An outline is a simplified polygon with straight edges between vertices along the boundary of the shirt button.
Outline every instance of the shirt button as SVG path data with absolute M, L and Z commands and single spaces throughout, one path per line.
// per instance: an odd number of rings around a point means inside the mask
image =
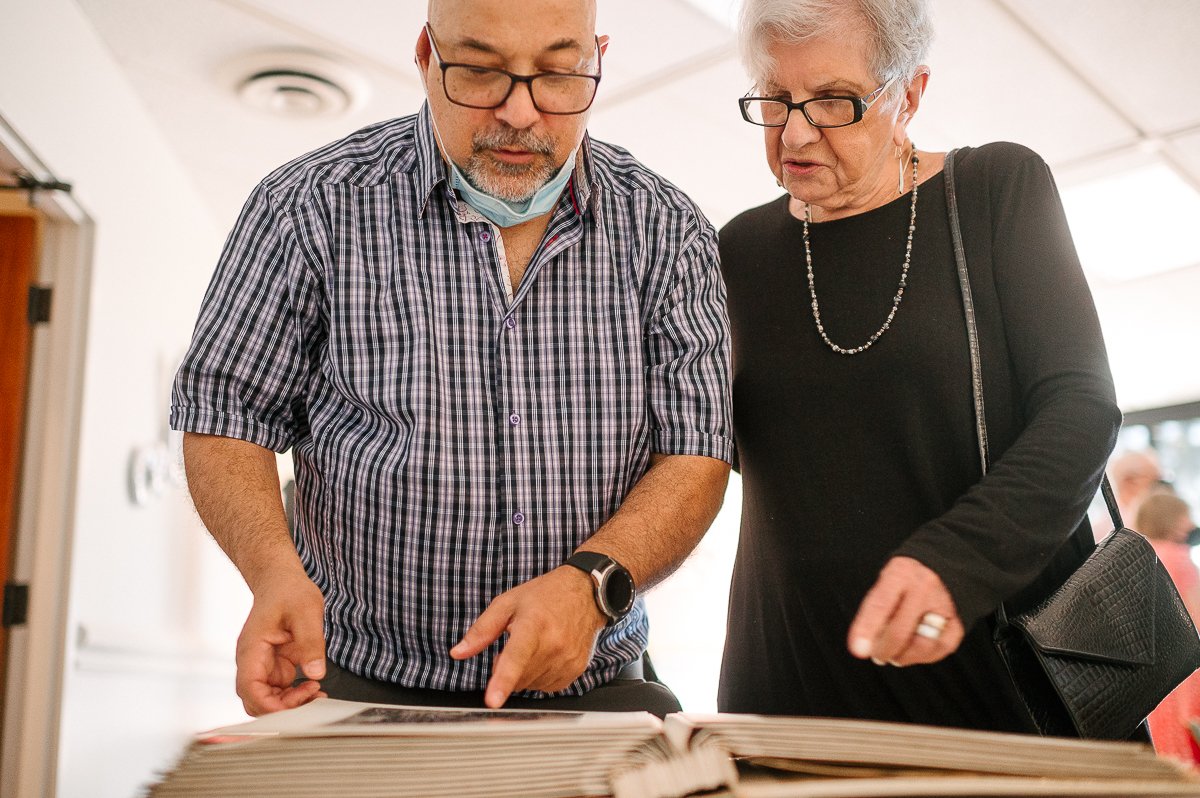
M 480 235 L 480 240 L 486 243 L 490 241 L 492 236 L 489 231 L 483 231 Z
M 515 328 L 517 324 L 515 318 L 510 316 L 504 319 L 504 323 L 506 327 L 511 330 Z
M 509 416 L 509 420 L 511 425 L 515 426 L 519 424 L 521 419 L 519 414 L 514 413 Z
M 519 525 L 523 524 L 525 520 L 525 516 L 520 512 L 516 512 L 512 517 L 512 521 L 514 525 Z

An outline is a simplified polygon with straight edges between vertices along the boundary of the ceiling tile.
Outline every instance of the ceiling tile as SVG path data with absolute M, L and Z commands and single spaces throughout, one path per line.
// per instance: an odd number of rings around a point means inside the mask
M 411 76 L 411 39 L 424 16 L 424 1 L 361 0 L 333 5 L 321 0 L 79 0 L 201 186 L 207 186 L 222 220 L 234 213 L 246 189 L 272 166 L 370 121 L 411 112 L 420 103 L 420 83 Z M 717 221 L 777 194 L 762 159 L 760 135 L 740 120 L 732 102 L 748 85 L 734 51 L 732 31 L 686 0 L 605 0 L 599 4 L 598 28 L 613 36 L 591 129 L 628 147 L 694 194 Z M 1039 43 L 998 0 L 935 0 L 937 36 L 930 60 L 934 77 L 911 131 L 920 146 L 933 149 L 1004 139 L 1025 143 L 1069 174 L 1095 156 L 1129 150 L 1137 133 Z M 284 120 L 243 108 L 222 83 L 221 66 L 244 52 L 282 46 L 317 47 L 354 60 L 373 86 L 373 99 L 356 115 L 332 120 Z M 1103 14 L 1085 13 L 1080 0 L 1062 0 L 1048 6 L 1076 8 L 1072 22 L 1082 30 L 1119 28 L 1130 12 L 1106 2 Z M 1058 25 L 1068 39 L 1073 36 L 1063 20 L 1031 0 L 1011 0 L 1025 19 L 1037 12 L 1038 25 Z M 1169 66 L 1160 59 L 1124 59 L 1169 86 L 1175 79 L 1174 53 Z M 1159 0 L 1151 17 L 1163 25 L 1162 7 L 1176 9 L 1175 30 L 1188 27 L 1179 18 L 1193 1 Z M 1200 174 L 1195 138 L 1185 137 L 1178 144 L 1194 174 Z M 1118 22 L 1102 24 L 1083 17 L 1112 15 Z
M 418 82 L 402 80 L 395 72 L 368 61 L 357 66 L 371 89 L 364 105 L 353 113 L 341 117 L 308 119 L 283 117 L 244 106 L 233 91 L 233 80 L 223 72 L 231 58 L 264 49 L 312 46 L 309 40 L 227 3 L 210 0 L 174 0 L 169 4 L 150 0 L 123 0 L 119 3 L 81 0 L 97 29 L 119 61 L 125 65 L 130 80 L 209 203 L 219 225 L 231 225 L 252 186 L 273 168 L 371 122 L 415 111 L 423 97 Z
M 597 31 L 611 38 L 604 69 L 605 90 L 610 94 L 644 82 L 647 78 L 693 56 L 732 43 L 732 32 L 684 0 L 604 0 L 598 4 Z M 336 14 L 331 14 L 329 0 L 219 0 L 230 5 L 256 7 L 281 20 L 288 20 L 337 41 L 342 45 L 398 68 L 410 70 L 414 43 L 427 14 L 424 1 L 362 0 L 339 3 Z
M 414 82 L 418 80 L 413 61 L 416 40 L 426 19 L 426 3 L 422 0 L 343 0 L 335 5 L 326 0 L 209 0 L 233 7 L 260 11 L 266 18 L 281 21 L 335 42 L 340 46 L 410 75 Z
M 913 136 L 920 146 L 940 148 L 998 140 L 1011 140 L 1033 148 L 1051 163 L 1067 161 L 1133 143 L 1136 132 L 1088 90 L 1009 15 L 990 0 L 936 0 L 935 5 L 936 36 L 930 57 L 931 78 L 923 104 L 913 124 Z
M 1200 128 L 1188 133 L 1180 135 L 1168 140 L 1167 152 L 1176 156 L 1177 166 L 1184 170 L 1194 186 L 1200 189 Z
M 128 67 L 165 72 L 183 80 L 219 76 L 220 70 L 229 60 L 250 52 L 285 47 L 301 48 L 320 51 L 349 62 L 367 65 L 419 87 L 420 83 L 409 61 L 396 66 L 362 57 L 328 36 L 312 33 L 306 25 L 293 22 L 282 26 L 275 18 L 240 0 L 172 0 L 168 3 L 151 0 L 78 0 L 98 32 L 121 63 Z
M 305 153 L 377 121 L 416 112 L 424 96 L 390 76 L 367 73 L 374 88 L 372 99 L 357 112 L 333 118 L 287 118 L 243 106 L 212 82 L 198 81 L 186 85 L 156 73 L 139 71 L 130 74 L 141 96 L 157 115 L 164 134 L 187 167 L 202 194 L 207 198 L 218 226 L 230 226 L 253 186 L 273 169 Z
M 1200 73 L 1200 3 L 1195 0 L 1154 0 L 1150 2 L 1131 2 L 1124 0 L 1003 0 L 1034 28 L 1093 84 L 1110 97 L 1113 103 L 1148 132 L 1160 134 L 1200 124 L 1200 105 L 1196 81 Z
M 736 108 L 736 98 L 745 92 L 743 73 L 733 56 L 648 93 L 595 112 L 589 128 L 593 136 L 620 145 L 689 194 L 718 227 L 743 210 L 779 196 L 781 192 L 766 164 L 761 130 L 743 121 Z
M 654 91 L 662 75 L 674 74 L 698 57 L 715 52 L 727 54 L 733 52 L 733 32 L 683 0 L 600 0 L 598 6 L 597 31 L 611 37 L 604 64 L 604 93 L 610 97 L 638 90 Z

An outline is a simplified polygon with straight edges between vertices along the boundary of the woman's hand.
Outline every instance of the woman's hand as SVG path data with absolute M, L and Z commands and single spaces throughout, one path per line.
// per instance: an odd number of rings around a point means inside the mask
M 953 599 L 939 576 L 931 569 L 914 559 L 906 557 L 893 557 L 883 568 L 875 584 L 865 596 L 849 629 L 848 646 L 851 653 L 861 659 L 871 658 L 876 664 L 900 666 L 934 663 L 954 652 L 962 641 L 965 631 L 958 617 Z

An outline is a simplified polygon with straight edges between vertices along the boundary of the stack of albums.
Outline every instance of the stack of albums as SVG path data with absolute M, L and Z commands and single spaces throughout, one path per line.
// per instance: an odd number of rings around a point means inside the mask
M 154 798 L 182 796 L 312 798 L 340 795 L 367 798 L 387 796 L 523 798 L 560 798 L 613 795 L 617 798 L 675 798 L 697 794 L 751 798 L 868 798 L 888 796 L 1200 796 L 1200 780 L 1183 766 L 1156 756 L 1150 747 L 1139 743 L 1095 742 L 855 720 L 677 713 L 662 721 L 647 713 L 590 713 L 402 707 L 320 699 L 307 705 L 201 735 L 149 794 Z
M 588 713 L 407 707 L 318 699 L 310 704 L 204 734 L 191 745 L 178 765 L 149 794 L 155 798 L 186 796 L 321 798 L 338 795 L 366 798 L 389 796 L 523 798 L 611 795 L 613 774 L 668 759 L 672 755 L 658 718 L 647 713 Z M 717 769 L 708 780 L 715 787 L 736 775 L 728 759 L 722 756 L 712 760 Z

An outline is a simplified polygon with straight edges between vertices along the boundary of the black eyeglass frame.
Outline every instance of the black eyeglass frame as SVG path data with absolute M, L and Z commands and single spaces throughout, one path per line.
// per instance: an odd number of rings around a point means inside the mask
M 536 110 L 541 113 L 553 115 L 574 115 L 586 112 L 594 102 L 602 75 L 602 54 L 599 40 L 596 36 L 596 54 L 597 70 L 595 74 L 556 72 L 543 72 L 530 75 L 522 75 L 497 68 L 462 62 L 446 62 L 441 56 L 435 41 L 431 27 L 427 22 L 424 27 L 431 46 L 432 55 L 436 58 L 442 74 L 443 91 L 448 101 L 459 106 L 482 110 L 491 110 L 501 107 L 507 102 L 518 83 L 527 84 L 531 100 Z M 490 105 L 474 105 L 456 100 L 450 96 L 446 76 L 448 70 L 456 67 L 501 74 L 509 78 L 510 84 L 502 99 L 497 103 Z M 555 111 L 543 109 L 538 102 L 534 88 L 534 81 L 543 77 L 569 77 L 586 78 L 593 81 L 593 91 L 587 105 L 577 111 Z
M 897 78 L 893 77 L 865 96 L 849 96 L 839 95 L 815 97 L 799 102 L 795 102 L 780 96 L 753 96 L 748 94 L 739 99 L 739 109 L 744 120 L 757 126 L 770 128 L 777 127 L 785 127 L 789 120 L 792 111 L 800 110 L 809 124 L 819 129 L 834 129 L 848 126 L 860 122 L 868 109 L 873 106 L 882 94 Z M 837 124 L 821 124 L 813 121 L 805 107 L 812 103 L 832 100 L 850 101 L 854 108 L 854 118 L 848 122 Z M 750 102 L 776 102 L 788 108 L 788 112 L 781 123 L 756 122 L 750 115 L 748 109 Z

